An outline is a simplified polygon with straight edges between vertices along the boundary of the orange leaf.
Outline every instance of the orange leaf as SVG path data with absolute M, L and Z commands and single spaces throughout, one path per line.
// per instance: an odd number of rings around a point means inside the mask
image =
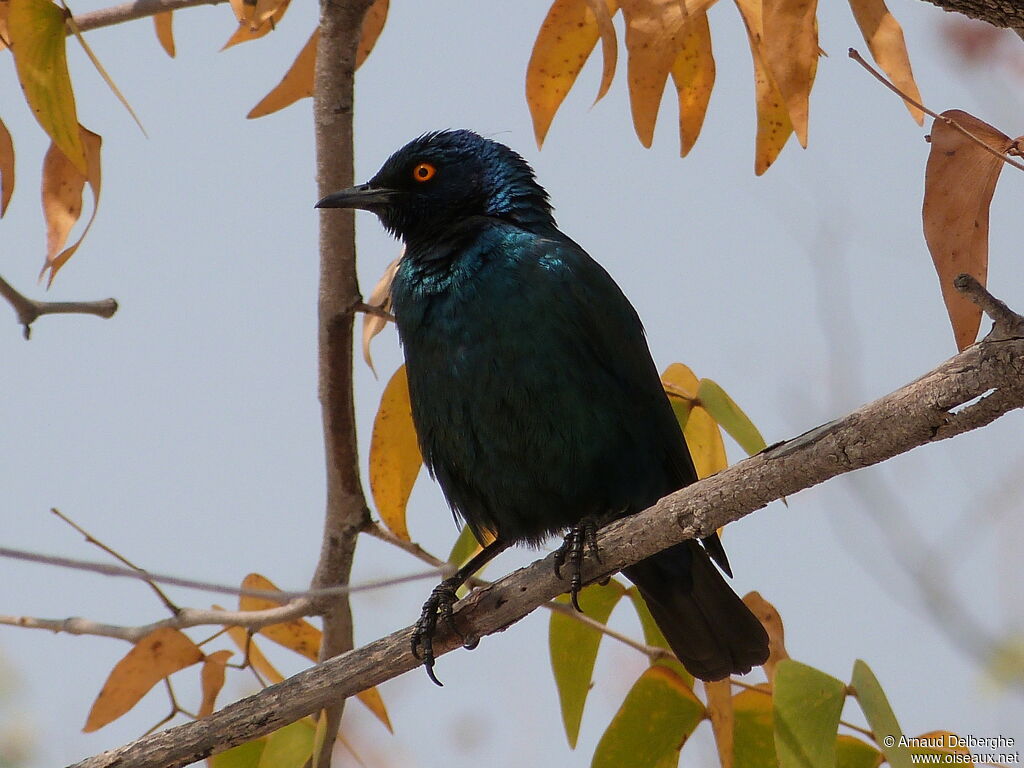
M 234 653 L 229 650 L 221 650 L 208 655 L 204 662 L 201 673 L 202 702 L 198 712 L 198 717 L 202 718 L 212 714 L 217 697 L 225 682 L 226 665 L 228 660 Z
M 102 141 L 100 136 L 79 125 L 89 172 L 84 176 L 55 144 L 51 144 L 43 163 L 42 198 L 44 215 L 47 223 L 47 256 L 40 277 L 49 270 L 50 274 L 48 283 L 52 284 L 57 272 L 75 253 L 91 227 L 97 213 L 101 184 L 101 171 L 100 156 Z M 93 209 L 89 221 L 79 237 L 72 245 L 61 251 L 73 227 L 80 217 L 82 208 L 82 190 L 87 181 L 93 193 Z
M 15 180 L 15 157 L 13 141 L 9 132 L 2 120 L 0 120 L 0 218 L 4 215 L 14 190 Z
M 719 681 L 703 683 L 705 690 L 707 702 L 707 709 L 715 739 L 721 768 L 733 768 L 733 758 L 734 718 L 731 681 L 727 678 Z
M 412 418 L 408 384 L 405 366 L 400 366 L 386 386 L 374 422 L 371 439 L 369 459 L 369 471 L 371 492 L 381 519 L 391 532 L 403 540 L 410 541 L 406 520 L 406 506 L 422 464 L 415 428 Z
M 600 37 L 603 46 L 604 68 L 598 99 L 605 94 L 613 78 L 617 54 L 617 41 L 611 17 L 618 9 L 617 0 L 609 0 L 606 4 L 588 0 L 554 0 L 535 40 L 526 75 L 526 98 L 531 114 L 538 147 L 542 145 L 555 114 L 576 80 Z
M 693 19 L 700 16 L 713 4 L 714 0 L 687 0 L 679 2 L 652 2 L 648 0 L 622 0 L 621 4 L 626 26 L 626 46 L 628 53 L 628 77 L 632 118 L 638 138 L 645 147 L 650 147 L 653 140 L 654 127 L 668 76 L 687 37 L 686 28 Z
M 695 405 L 690 408 L 690 413 L 683 430 L 687 445 L 699 478 L 705 478 L 726 468 L 728 464 L 720 427 L 703 406 Z
M 259 629 L 258 633 L 279 644 L 313 661 L 318 661 L 322 632 L 304 619 L 297 618 L 289 621 L 270 625 Z M 256 611 L 279 607 L 283 603 L 267 598 L 245 595 L 239 595 L 239 611 Z M 250 573 L 244 579 L 241 585 L 242 589 L 249 590 L 280 591 L 271 581 L 258 573 Z
M 766 62 L 785 100 L 794 130 L 801 145 L 807 147 L 809 97 L 816 71 L 819 52 L 816 12 L 817 0 L 763 0 L 763 16 L 764 32 L 763 49 Z
M 989 217 L 991 200 L 1004 163 L 959 131 L 940 120 L 935 120 L 931 132 L 931 148 L 926 168 L 923 218 L 925 238 L 938 276 L 943 297 L 959 351 L 975 342 L 981 322 L 981 309 L 955 289 L 952 281 L 961 273 L 971 274 L 984 286 L 987 279 Z M 1014 143 L 1008 136 L 968 113 L 958 110 L 942 112 L 997 152 L 1005 153 Z
M 681 156 L 687 156 L 699 136 L 715 81 L 716 71 L 709 26 L 706 13 L 701 13 L 693 18 L 685 30 L 681 46 L 671 70 L 672 78 L 678 94 Z
M 391 307 L 390 294 L 390 287 L 404 252 L 404 245 L 401 254 L 387 266 L 383 274 L 374 287 L 369 297 L 366 301 L 367 305 L 389 311 Z M 362 342 L 363 358 L 372 371 L 376 374 L 371 355 L 370 346 L 371 340 L 386 327 L 388 321 L 381 316 L 365 313 L 363 319 Z
M 127 712 L 156 684 L 173 673 L 203 660 L 204 656 L 198 647 L 185 635 L 177 629 L 163 628 L 153 631 L 140 640 L 114 667 L 92 707 L 83 730 L 87 732 L 92 732 L 115 720 Z
M 303 98 L 311 97 L 313 93 L 313 82 L 319 33 L 319 27 L 313 33 L 277 86 L 273 89 L 248 113 L 247 118 L 252 119 L 264 116 L 280 110 Z
M 290 0 L 285 0 L 279 3 L 270 17 L 262 22 L 251 24 L 241 20 L 239 26 L 221 49 L 222 51 L 237 44 L 260 38 L 270 33 L 282 19 L 290 4 Z
M 389 732 L 393 733 L 393 728 L 388 714 L 382 698 L 377 688 L 373 687 L 360 692 L 356 696 L 361 703 L 382 722 Z
M 9 12 L 10 4 L 8 0 L 0 0 L 0 51 L 6 50 L 9 37 L 9 33 L 7 24 L 7 20 Z
M 366 13 L 361 25 L 360 38 L 356 53 L 355 68 L 357 69 L 361 66 L 372 51 L 384 27 L 389 9 L 389 0 L 375 0 Z
M 661 375 L 662 384 L 669 394 L 689 400 L 696 400 L 700 382 L 690 368 L 682 363 L 672 363 Z
M 284 677 L 266 658 L 257 645 L 254 639 L 250 638 L 248 631 L 241 627 L 228 627 L 227 632 L 233 641 L 243 654 L 247 654 L 248 661 L 251 666 L 272 684 L 282 682 Z
M 769 657 L 763 666 L 770 682 L 773 680 L 776 665 L 789 657 L 784 644 L 784 629 L 781 617 L 777 609 L 756 591 L 753 591 L 744 596 L 743 601 L 764 627 L 769 637 Z
M 156 35 L 162 47 L 169 56 L 174 58 L 176 53 L 173 32 L 173 12 L 169 11 L 153 15 Z
M 921 103 L 921 96 L 913 75 L 901 26 L 891 14 L 883 0 L 849 0 L 852 12 L 874 59 L 899 90 Z M 920 109 L 904 101 L 905 105 L 919 125 L 923 123 L 924 116 Z
M 762 175 L 778 156 L 793 131 L 793 127 L 785 101 L 769 69 L 763 46 L 763 24 L 760 0 L 735 0 L 745 24 L 753 61 L 757 112 L 757 130 L 755 150 L 755 175 Z

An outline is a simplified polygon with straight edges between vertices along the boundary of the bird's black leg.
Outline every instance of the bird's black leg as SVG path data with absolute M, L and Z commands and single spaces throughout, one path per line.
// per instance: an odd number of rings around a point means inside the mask
M 585 547 L 600 563 L 600 555 L 596 540 L 596 533 L 601 523 L 599 519 L 592 517 L 586 517 L 568 531 L 564 538 L 563 543 L 555 553 L 555 572 L 558 577 L 562 578 L 561 569 L 567 562 L 571 569 L 569 592 L 572 604 L 576 610 L 582 613 L 578 600 L 578 594 L 582 586 L 582 563 Z
M 450 632 L 459 637 L 466 649 L 474 649 L 480 640 L 474 636 L 464 636 L 454 624 L 453 607 L 457 600 L 457 591 L 470 577 L 501 552 L 507 548 L 508 544 L 500 540 L 495 540 L 484 548 L 452 576 L 444 580 L 435 588 L 423 606 L 420 617 L 415 626 L 411 641 L 411 649 L 414 656 L 422 661 L 429 677 L 436 685 L 443 685 L 437 678 L 433 671 L 435 660 L 433 650 L 433 640 L 437 630 L 439 617 Z

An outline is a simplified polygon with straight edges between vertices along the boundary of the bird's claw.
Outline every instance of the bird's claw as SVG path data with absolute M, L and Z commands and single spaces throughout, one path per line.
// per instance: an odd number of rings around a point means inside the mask
M 556 576 L 563 579 L 561 569 L 567 562 L 571 569 L 569 594 L 572 605 L 579 612 L 583 612 L 578 601 L 578 595 L 582 587 L 582 563 L 585 549 L 591 553 L 597 561 L 601 562 L 600 554 L 596 539 L 598 524 L 593 518 L 585 518 L 566 533 L 562 544 L 556 552 L 554 564 Z
M 421 660 L 431 681 L 439 686 L 443 686 L 433 671 L 435 660 L 433 649 L 433 640 L 437 631 L 439 618 L 450 632 L 459 638 L 464 648 L 473 649 L 479 644 L 479 638 L 475 635 L 464 635 L 455 625 L 453 607 L 458 598 L 456 591 L 461 584 L 447 580 L 436 586 L 424 604 L 419 618 L 415 625 L 411 640 L 411 651 L 414 657 Z

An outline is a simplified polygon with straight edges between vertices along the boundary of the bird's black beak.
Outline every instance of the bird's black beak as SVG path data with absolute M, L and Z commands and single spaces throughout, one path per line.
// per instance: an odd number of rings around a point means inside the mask
M 347 208 L 374 211 L 387 206 L 396 194 L 394 190 L 376 187 L 371 187 L 368 183 L 336 192 L 326 196 L 316 203 L 315 208 Z

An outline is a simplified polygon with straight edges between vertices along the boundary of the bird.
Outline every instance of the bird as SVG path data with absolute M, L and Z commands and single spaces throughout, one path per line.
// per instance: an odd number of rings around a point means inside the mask
M 412 637 L 412 649 L 436 684 L 432 643 L 439 621 L 458 634 L 451 614 L 457 587 L 497 553 L 515 544 L 538 546 L 554 535 L 564 534 L 555 569 L 571 565 L 571 595 L 576 607 L 584 551 L 596 551 L 596 527 L 641 510 L 698 479 L 685 439 L 660 380 L 637 311 L 605 269 L 556 225 L 549 197 L 524 158 L 508 146 L 465 129 L 427 132 L 393 153 L 367 183 L 326 195 L 315 207 L 361 209 L 374 213 L 386 230 L 404 242 L 405 250 L 391 284 L 391 305 L 406 363 L 412 415 L 423 460 L 457 518 L 469 526 L 479 541 L 495 540 L 430 594 Z M 675 655 L 693 676 L 711 682 L 765 663 L 770 648 L 765 628 L 723 578 L 732 572 L 717 533 L 675 545 L 622 570 L 637 588 Z

